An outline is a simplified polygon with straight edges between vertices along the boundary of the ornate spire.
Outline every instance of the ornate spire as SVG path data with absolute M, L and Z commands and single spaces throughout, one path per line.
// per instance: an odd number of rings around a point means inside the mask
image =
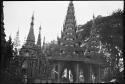
M 19 33 L 19 28 L 16 34 L 16 36 L 14 40 L 14 47 L 16 48 L 20 46 Z
M 34 14 L 33 12 L 32 19 L 30 29 L 27 39 L 27 43 L 35 44 L 35 39 L 33 25 L 34 27 Z
M 45 37 L 44 35 L 43 44 L 43 53 L 45 53 L 45 47 L 46 49 L 45 44 Z
M 93 13 L 93 21 L 92 22 L 94 27 L 95 21 L 95 15 Z
M 45 35 L 43 41 L 43 47 L 45 44 Z
M 31 25 L 34 25 L 34 13 L 33 11 L 32 20 Z
M 65 22 L 63 26 L 63 32 L 64 32 L 68 31 L 66 35 L 69 34 L 70 34 L 70 37 L 72 34 L 73 39 L 76 39 L 75 34 L 77 26 L 76 28 L 76 22 L 74 12 L 75 14 L 73 2 L 71 0 L 68 7 L 68 8 L 66 17 Z
M 77 47 L 76 39 L 77 41 L 76 35 L 76 31 L 77 27 L 76 24 L 75 15 L 74 6 L 72 1 L 69 2 L 71 3 L 69 3 L 67 12 L 65 21 L 63 25 L 63 31 L 61 31 L 61 38 L 59 42 L 58 43 L 62 46 L 64 47 L 60 49 L 61 54 L 66 54 L 64 55 L 71 56 L 76 55 L 75 53 L 74 55 L 75 49 L 75 47 Z
M 96 34 L 96 28 L 95 24 L 96 26 L 95 21 L 95 15 L 93 14 L 92 26 L 91 30 L 91 34 L 92 36 Z
M 73 5 L 73 1 L 71 0 L 69 4 L 70 5 L 72 6 Z
M 37 43 L 37 45 L 41 47 L 41 25 L 39 28 L 39 33 Z
M 70 28 L 72 28 L 76 30 L 76 24 L 75 15 L 73 14 L 75 14 L 73 2 L 71 0 L 68 7 L 66 18 L 65 21 L 63 28 L 64 26 L 64 30 Z

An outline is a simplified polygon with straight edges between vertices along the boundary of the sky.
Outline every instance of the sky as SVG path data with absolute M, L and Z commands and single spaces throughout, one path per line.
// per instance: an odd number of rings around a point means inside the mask
M 3 2 L 4 8 L 3 6 L 4 12 L 4 23 L 6 38 L 7 41 L 9 37 L 11 34 L 12 39 L 14 39 L 16 35 L 16 33 L 19 29 L 19 34 L 20 44 L 22 45 L 25 41 L 28 35 L 30 27 L 31 19 L 34 11 L 34 27 L 35 41 L 37 41 L 39 30 L 40 24 L 41 26 L 41 37 L 43 43 L 43 41 L 44 35 L 45 37 L 46 42 L 50 42 L 57 39 L 57 36 L 61 37 L 61 30 L 63 29 L 63 25 L 67 11 L 69 3 L 69 1 L 5 1 Z M 98 15 L 107 16 L 112 14 L 112 12 L 118 9 L 122 9 L 123 11 L 123 6 L 124 2 L 122 1 L 73 1 L 74 6 L 75 10 L 75 16 L 77 25 L 82 25 L 91 20 L 93 15 L 98 16 Z

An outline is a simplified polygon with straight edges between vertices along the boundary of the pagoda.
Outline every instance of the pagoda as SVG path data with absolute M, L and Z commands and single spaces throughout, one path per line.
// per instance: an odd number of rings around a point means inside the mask
M 63 31 L 61 33 L 61 39 L 59 40 L 59 44 L 61 48 L 60 49 L 61 53 L 60 51 L 61 56 L 66 57 L 64 56 L 69 57 L 75 57 L 77 55 L 76 48 L 78 47 L 78 43 L 75 41 L 77 41 L 77 37 L 76 33 L 77 27 L 75 18 L 75 14 L 73 2 L 71 1 L 69 4 L 66 17 L 63 27 Z
M 52 74 L 53 79 L 55 79 L 54 83 L 55 82 L 59 82 L 58 83 L 62 82 L 71 83 L 96 83 L 100 82 L 101 78 L 100 80 L 101 68 L 102 68 L 101 65 L 103 65 L 104 61 L 102 59 L 102 54 L 100 54 L 101 50 L 97 48 L 96 47 L 97 45 L 100 48 L 101 43 L 99 40 L 99 35 L 98 35 L 95 21 L 95 17 L 93 16 L 91 31 L 89 39 L 86 41 L 86 45 L 85 45 L 81 47 L 80 40 L 79 40 L 77 32 L 78 28 L 76 23 L 75 16 L 74 6 L 72 1 L 70 1 L 67 12 L 65 21 L 63 25 L 63 29 L 61 32 L 61 38 L 58 38 L 58 45 L 60 46 L 59 50 L 61 51 L 57 54 L 52 55 L 52 57 L 49 57 L 49 59 L 53 64 L 53 69 L 55 73 Z M 64 73 L 67 75 L 65 76 L 67 77 L 63 78 Z M 99 54 L 95 54 L 96 51 Z M 95 47 L 91 47 L 91 46 L 95 46 Z
M 38 46 L 41 48 L 41 25 L 39 28 L 39 32 L 38 36 L 37 45 Z
M 19 33 L 19 29 L 16 34 L 16 36 L 14 40 L 14 48 L 17 56 L 18 55 L 19 55 L 20 46 Z
M 25 77 L 23 78 L 26 78 L 24 82 L 27 83 L 38 83 L 47 82 L 48 80 L 48 75 L 46 74 L 50 73 L 48 71 L 47 61 L 44 54 L 43 54 L 41 46 L 41 27 L 40 25 L 39 29 L 38 39 L 35 45 L 35 41 L 34 28 L 34 15 L 33 13 L 31 21 L 30 28 L 27 38 L 26 42 L 22 47 L 21 49 L 18 58 L 19 56 L 22 66 L 22 72 Z
M 58 74 L 57 76 L 55 75 L 52 77 L 59 79 L 55 82 L 64 82 L 62 78 L 62 75 L 64 74 L 62 74 L 65 69 L 68 69 L 69 72 L 71 70 L 74 75 L 73 82 L 74 82 L 78 81 L 77 77 L 78 73 L 77 75 L 78 70 L 76 70 L 77 68 L 75 67 L 78 67 L 77 62 L 79 58 L 78 52 L 79 48 L 79 42 L 77 38 L 77 33 L 76 35 L 77 28 L 75 16 L 74 5 L 72 1 L 70 1 L 67 12 L 64 24 L 63 25 L 63 30 L 61 32 L 61 38 L 58 39 L 58 44 L 60 47 L 60 51 L 58 55 L 52 56 L 53 57 L 49 59 L 52 60 L 53 60 L 54 64 L 53 64 L 56 71 L 57 69 Z
M 34 25 L 34 13 L 32 16 L 32 21 L 31 22 L 29 34 L 28 34 L 26 42 L 22 47 L 19 54 L 22 64 L 22 71 L 24 75 L 25 77 L 26 75 L 26 78 L 30 79 L 26 81 L 26 80 L 23 82 L 32 82 L 30 81 L 34 79 L 31 78 L 35 77 L 35 74 L 34 74 L 36 70 L 37 65 L 36 67 L 36 65 L 38 61 L 37 58 L 37 48 L 35 44 L 34 27 L 33 29 Z

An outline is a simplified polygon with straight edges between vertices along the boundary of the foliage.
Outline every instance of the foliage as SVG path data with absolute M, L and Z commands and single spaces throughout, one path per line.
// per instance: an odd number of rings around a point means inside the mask
M 113 12 L 112 15 L 104 17 L 98 18 L 95 19 L 95 22 L 97 30 L 99 30 L 99 32 L 98 32 L 100 36 L 101 43 L 105 46 L 106 51 L 105 54 L 108 53 L 111 55 L 109 57 L 107 56 L 106 60 L 108 63 L 111 69 L 111 74 L 112 72 L 111 76 L 110 74 L 111 78 L 113 77 L 117 78 L 117 75 L 121 73 L 119 70 L 121 67 L 119 65 L 119 60 L 122 59 L 123 59 L 123 50 L 122 52 L 123 48 L 123 11 L 119 9 L 118 10 Z M 78 36 L 82 38 L 80 38 L 81 40 L 81 41 L 90 36 L 90 32 L 89 30 L 91 29 L 91 25 L 92 25 L 91 21 L 88 22 L 80 28 L 83 29 L 84 29 L 84 30 L 80 32 L 80 36 Z M 84 34 L 86 33 L 87 35 Z M 107 60 L 108 58 L 108 62 Z M 110 80 L 109 78 L 108 80 Z
M 5 61 L 4 59 L 5 63 L 5 67 L 7 67 L 7 65 L 9 65 L 10 60 L 13 56 L 14 51 L 13 50 L 13 45 L 11 37 L 9 37 L 9 39 L 6 43 L 6 48 Z
M 11 57 L 10 62 L 10 63 L 7 68 L 3 71 L 2 70 L 1 78 L 2 76 L 1 80 L 2 79 L 1 83 L 5 84 L 8 83 L 22 83 L 23 77 L 22 73 L 21 72 L 21 68 L 20 67 L 17 59 L 12 59 Z
M 83 31 L 78 32 L 78 38 L 82 41 L 83 41 L 90 36 L 90 30 L 92 25 L 92 21 L 88 21 L 87 23 L 78 29 L 79 30 L 83 29 Z
M 47 47 L 46 45 L 46 50 L 47 56 L 51 56 L 57 54 L 59 50 L 59 45 L 57 44 L 53 41 L 50 43 L 49 42 Z
M 6 44 L 6 50 L 5 61 L 4 59 L 5 63 L 5 68 L 1 70 L 1 77 L 0 75 L 1 79 L 0 77 L 1 80 L 2 78 L 1 83 L 5 84 L 6 83 L 21 83 L 22 81 L 22 77 L 23 79 L 21 72 L 21 66 L 19 64 L 19 60 L 16 58 L 15 58 L 14 54 L 15 56 L 14 52 L 15 53 L 13 49 L 13 43 L 11 37 L 9 37 L 9 39 Z
M 105 44 L 107 48 L 109 53 L 111 53 L 110 59 L 111 63 L 110 66 L 112 70 L 113 75 L 116 77 L 119 72 L 120 74 L 119 69 L 121 68 L 117 65 L 119 65 L 119 59 L 123 58 L 122 55 L 123 57 L 122 53 L 123 47 L 123 21 L 122 16 L 123 18 L 123 13 L 119 10 L 116 12 L 115 12 L 110 16 L 104 18 L 105 20 L 101 22 L 102 21 L 99 21 L 103 24 L 101 25 L 102 24 L 97 24 L 99 25 L 97 26 L 101 28 L 100 32 L 101 38 L 101 42 L 102 40 L 103 44 Z

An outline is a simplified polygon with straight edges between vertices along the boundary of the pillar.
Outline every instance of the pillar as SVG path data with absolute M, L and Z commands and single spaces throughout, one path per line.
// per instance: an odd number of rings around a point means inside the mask
M 77 62 L 76 67 L 76 83 L 79 83 L 79 64 Z
M 85 79 L 85 83 L 88 83 L 89 81 L 89 64 L 85 64 L 86 66 L 84 70 Z
M 91 84 L 92 80 L 92 66 L 93 65 L 89 64 L 89 81 Z
M 55 77 L 55 72 L 54 74 L 53 69 L 55 69 L 55 64 L 53 64 L 53 67 L 51 73 L 51 77 L 54 81 Z
M 101 82 L 100 77 L 101 79 L 100 72 L 100 63 L 99 65 L 99 70 L 98 75 L 99 73 L 98 78 L 98 83 L 100 83 Z
M 60 83 L 61 81 L 60 82 L 60 77 L 61 65 L 62 64 L 58 63 L 58 78 L 57 82 Z

